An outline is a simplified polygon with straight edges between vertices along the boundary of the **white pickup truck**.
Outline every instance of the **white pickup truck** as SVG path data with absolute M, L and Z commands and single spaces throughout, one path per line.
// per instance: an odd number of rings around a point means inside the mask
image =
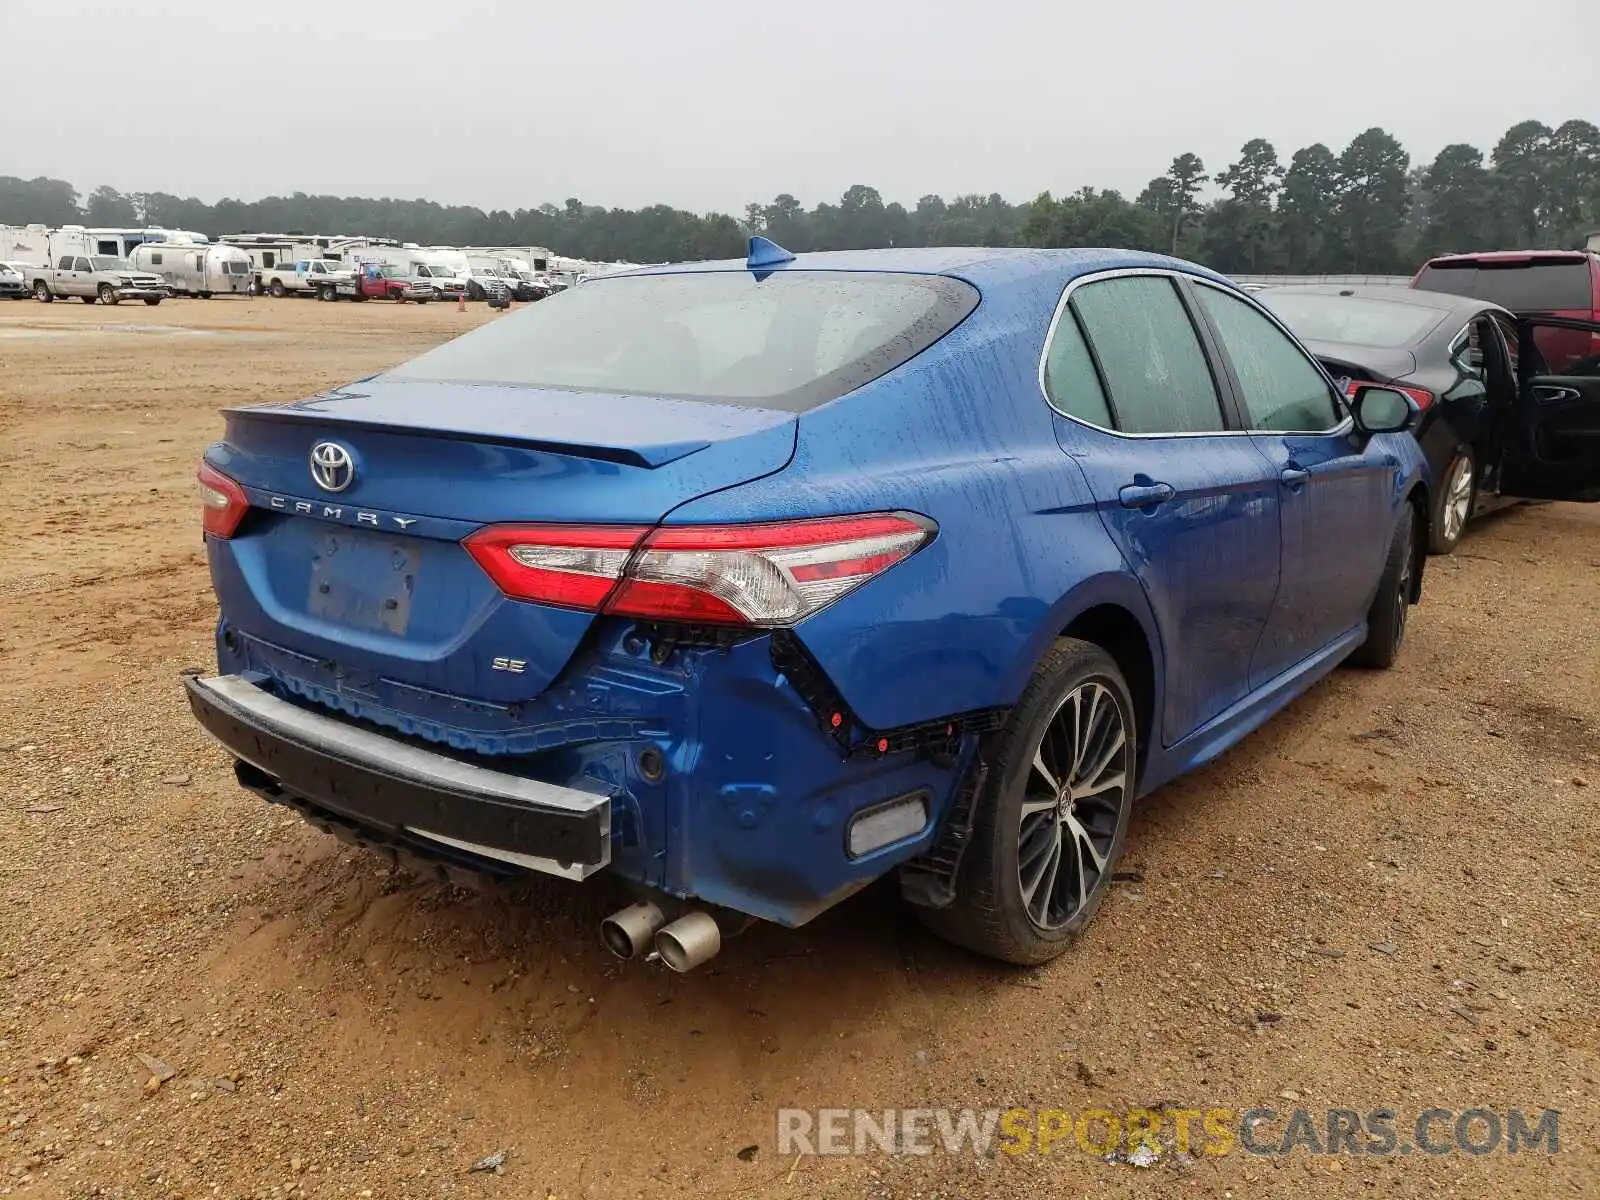
M 43 266 L 29 268 L 26 277 L 34 296 L 40 301 L 49 302 L 58 297 L 77 297 L 88 303 L 118 304 L 123 300 L 142 300 L 148 305 L 157 305 L 171 294 L 166 281 L 157 275 L 136 270 L 124 259 L 119 257 L 66 254 L 57 258 L 55 267 Z
M 353 272 L 338 262 L 320 259 L 310 259 L 281 263 L 269 268 L 260 268 L 255 273 L 255 289 L 258 294 L 264 292 L 278 298 L 291 293 L 310 293 L 325 299 L 334 299 L 342 284 L 347 288 L 353 278 Z

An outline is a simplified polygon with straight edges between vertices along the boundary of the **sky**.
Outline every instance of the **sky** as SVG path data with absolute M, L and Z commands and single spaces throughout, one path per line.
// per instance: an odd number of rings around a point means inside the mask
M 1180 152 L 1195 151 L 1215 173 L 1253 136 L 1269 138 L 1286 164 L 1295 149 L 1320 140 L 1337 151 L 1364 128 L 1382 125 L 1423 163 L 1449 142 L 1468 141 L 1488 152 L 1506 127 L 1524 118 L 1600 120 L 1600 70 L 1582 46 L 1600 36 L 1600 8 L 1590 0 L 1531 0 L 1510 8 L 1475 0 L 803 0 L 562 0 L 0 0 L 0 36 L 11 78 L 0 117 L 0 174 L 65 178 L 78 186 L 250 199 L 293 191 L 412 198 L 511 209 L 576 198 L 613 208 L 665 203 L 692 210 L 734 212 L 787 191 L 809 206 L 862 182 L 909 206 L 926 193 L 998 192 L 1013 202 L 1090 185 L 1136 193 Z M 25 77 L 48 63 L 49 86 L 31 86 Z

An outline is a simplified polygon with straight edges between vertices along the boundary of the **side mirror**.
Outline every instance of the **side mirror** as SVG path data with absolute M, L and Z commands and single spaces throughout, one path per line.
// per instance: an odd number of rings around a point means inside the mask
M 1368 435 L 1405 431 L 1411 426 L 1420 409 L 1410 397 L 1395 389 L 1374 384 L 1358 385 L 1349 404 L 1358 430 Z

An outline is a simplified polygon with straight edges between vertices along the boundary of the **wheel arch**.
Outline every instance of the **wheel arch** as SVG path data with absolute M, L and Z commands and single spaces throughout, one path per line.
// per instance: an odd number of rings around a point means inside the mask
M 1062 597 L 1039 624 L 1014 671 L 1009 690 L 1013 696 L 1020 695 L 1040 660 L 1057 638 L 1072 637 L 1101 646 L 1116 661 L 1134 698 L 1138 745 L 1137 764 L 1141 776 L 1153 747 L 1159 746 L 1158 715 L 1162 708 L 1164 658 L 1159 633 L 1141 585 L 1131 575 L 1114 572 L 1085 579 Z
M 1404 503 L 1411 508 L 1414 524 L 1413 551 L 1414 560 L 1411 599 L 1412 604 L 1420 603 L 1424 572 L 1429 557 L 1427 548 L 1430 543 L 1432 528 L 1431 490 L 1426 479 L 1418 478 L 1413 480 L 1404 497 Z

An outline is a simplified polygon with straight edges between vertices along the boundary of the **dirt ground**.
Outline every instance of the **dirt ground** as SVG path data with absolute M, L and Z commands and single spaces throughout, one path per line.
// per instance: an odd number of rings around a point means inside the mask
M 711 967 L 688 977 L 606 956 L 596 926 L 616 898 L 606 886 L 537 885 L 484 896 L 417 883 L 244 794 L 181 700 L 180 671 L 212 664 L 210 597 L 191 477 L 225 404 L 297 397 L 394 363 L 494 315 L 483 309 L 223 299 L 128 306 L 0 304 L 0 893 L 0 1195 L 140 1197 L 535 1197 L 1485 1196 L 1600 1195 L 1600 871 L 1600 511 L 1571 504 L 1518 508 L 1475 524 L 1455 557 L 1433 560 L 1400 666 L 1388 673 L 1339 672 L 1221 761 L 1158 793 L 1135 815 L 1124 881 L 1072 953 L 1038 973 L 1002 969 L 936 943 L 898 909 L 891 886 L 865 893 L 799 933 L 763 928 L 733 941 Z M 1560 1154 L 1162 1159 L 1146 1170 L 1083 1153 L 779 1158 L 776 1108 L 1152 1106 L 1394 1109 L 1406 1124 L 1423 1107 L 1560 1110 Z M 473 1162 L 503 1149 L 502 1173 L 468 1173 Z

